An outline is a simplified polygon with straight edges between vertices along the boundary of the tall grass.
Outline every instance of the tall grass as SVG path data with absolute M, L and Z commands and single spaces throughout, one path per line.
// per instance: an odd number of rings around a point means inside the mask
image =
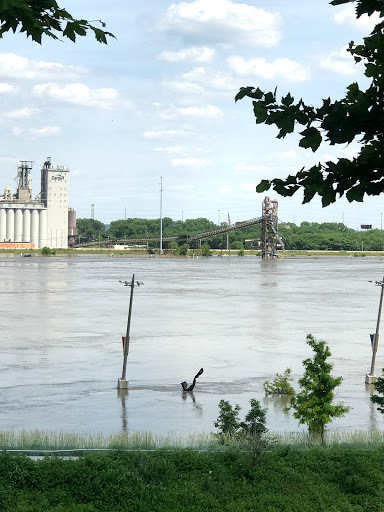
M 307 432 L 299 432 L 279 433 L 275 434 L 276 444 L 281 446 L 290 445 L 300 448 L 310 447 L 318 445 L 322 445 L 326 447 L 345 446 L 350 446 L 356 448 L 376 448 L 384 445 L 384 432 L 380 431 L 353 431 L 349 432 L 341 431 L 333 431 L 331 432 L 326 432 L 323 444 L 320 436 L 311 434 Z
M 153 434 L 149 432 L 143 432 L 121 433 L 108 435 L 98 434 L 84 434 L 61 432 L 51 432 L 39 430 L 27 431 L 24 430 L 19 432 L 0 431 L 0 450 L 32 450 L 51 451 L 58 450 L 68 451 L 75 450 L 102 450 L 106 449 L 125 450 L 145 450 L 168 449 L 183 449 L 187 448 L 197 450 L 210 450 L 216 448 L 218 444 L 214 434 L 201 434 L 184 436 L 175 434 L 169 434 L 164 436 Z
M 96 434 L 85 434 L 61 432 L 52 432 L 40 430 L 27 431 L 23 430 L 19 432 L 0 431 L 0 450 L 43 451 L 110 450 L 150 450 L 167 449 L 171 450 L 186 449 L 201 451 L 224 451 L 230 449 L 238 450 L 240 444 L 229 437 L 223 441 L 222 436 L 220 440 L 215 434 L 177 435 L 179 434 L 158 435 L 148 432 L 119 433 L 110 435 Z M 326 433 L 324 447 L 347 446 L 356 448 L 375 448 L 384 445 L 384 432 L 372 431 L 336 432 Z M 288 433 L 269 433 L 270 447 L 293 446 L 304 449 L 322 444 L 320 438 L 305 432 L 292 432 Z

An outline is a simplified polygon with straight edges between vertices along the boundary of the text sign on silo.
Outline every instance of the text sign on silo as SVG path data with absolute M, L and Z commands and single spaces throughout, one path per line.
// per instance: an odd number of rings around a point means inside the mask
M 368 225 L 364 224 L 365 225 L 361 225 L 361 229 L 367 230 L 372 229 L 372 225 Z

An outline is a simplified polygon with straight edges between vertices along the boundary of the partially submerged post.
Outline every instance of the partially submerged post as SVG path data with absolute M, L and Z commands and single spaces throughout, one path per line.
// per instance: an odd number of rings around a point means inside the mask
M 382 281 L 369 281 L 374 282 L 376 286 L 381 286 L 381 291 L 379 307 L 378 314 L 376 329 L 372 345 L 372 360 L 371 364 L 370 373 L 366 375 L 365 384 L 374 384 L 377 378 L 374 372 L 374 368 L 379 339 L 379 332 L 380 322 L 382 307 L 384 287 L 384 277 Z
M 196 380 L 203 372 L 204 371 L 202 367 L 197 374 L 195 376 L 193 380 L 193 382 L 189 387 L 188 384 L 185 380 L 181 384 L 183 391 L 193 391 L 194 388 L 196 384 Z
M 131 287 L 129 307 L 126 333 L 124 345 L 122 377 L 118 381 L 118 389 L 128 389 L 128 382 L 126 379 L 126 373 L 127 359 L 129 351 L 130 335 L 130 328 L 132 307 L 133 297 L 133 292 L 135 284 L 134 277 L 133 273 L 131 282 L 125 281 L 118 281 L 124 283 L 125 286 L 129 286 Z M 145 283 L 137 281 L 137 287 Z

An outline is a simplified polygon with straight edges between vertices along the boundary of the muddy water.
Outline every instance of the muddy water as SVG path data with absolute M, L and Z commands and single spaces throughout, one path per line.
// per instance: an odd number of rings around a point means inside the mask
M 282 412 L 283 404 L 280 398 L 264 398 L 263 382 L 290 366 L 296 381 L 302 373 L 301 361 L 311 354 L 304 340 L 308 332 L 328 342 L 333 353 L 334 373 L 345 377 L 336 397 L 353 408 L 347 416 L 334 422 L 331 428 L 339 430 L 384 429 L 383 418 L 369 402 L 370 391 L 363 383 L 371 361 L 369 334 L 375 330 L 380 289 L 367 281 L 383 278 L 384 260 L 376 258 L 287 259 L 267 262 L 251 257 L 180 259 L 107 257 L 86 255 L 77 257 L 0 257 L 1 294 L 0 381 L 0 429 L 40 429 L 100 433 L 141 430 L 163 433 L 210 432 L 218 413 L 217 403 L 223 398 L 246 408 L 251 397 L 258 398 L 268 409 L 268 428 L 277 431 L 299 431 L 296 420 Z M 117 281 L 131 278 L 132 273 L 145 284 L 134 291 L 128 375 L 130 386 L 127 396 L 119 396 L 116 385 L 122 366 L 121 335 L 125 332 L 129 290 Z M 190 381 L 201 366 L 205 369 L 193 393 L 183 393 L 179 382 Z M 376 374 L 384 367 L 384 343 L 378 351 Z

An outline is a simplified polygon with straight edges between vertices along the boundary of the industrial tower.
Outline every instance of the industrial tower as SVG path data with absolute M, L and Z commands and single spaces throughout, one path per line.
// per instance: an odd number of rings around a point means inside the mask
M 262 234 L 261 238 L 262 258 L 273 258 L 277 256 L 278 245 L 283 245 L 278 233 L 278 203 L 275 199 L 271 201 L 269 197 L 265 197 L 262 206 Z

